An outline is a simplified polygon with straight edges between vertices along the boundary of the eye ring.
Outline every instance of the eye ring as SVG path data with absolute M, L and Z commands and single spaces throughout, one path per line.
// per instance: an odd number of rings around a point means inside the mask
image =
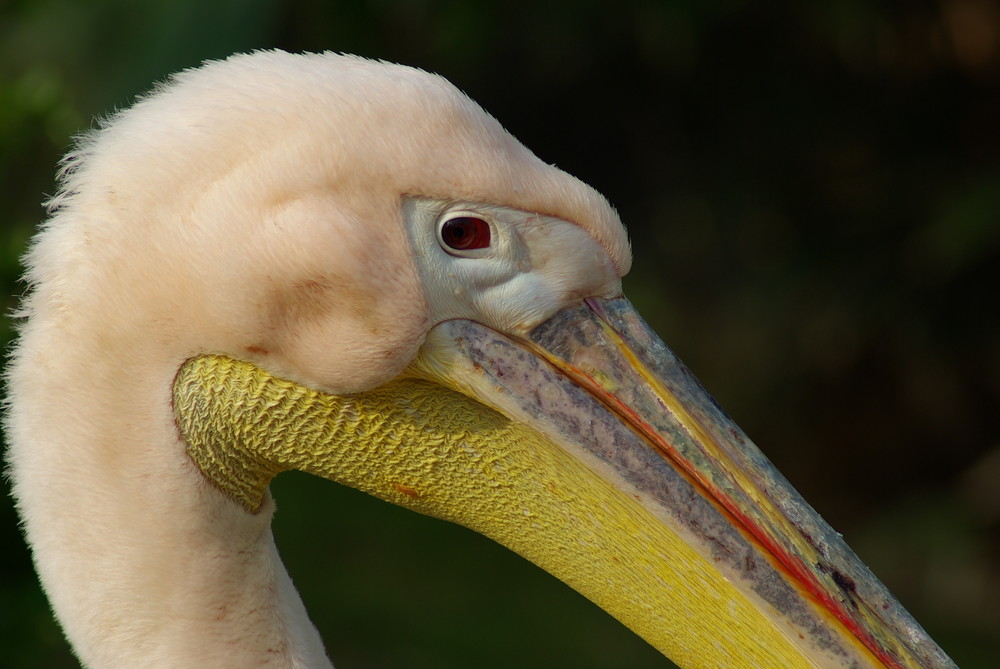
M 445 251 L 453 255 L 463 255 L 467 252 L 490 248 L 492 233 L 490 223 L 484 218 L 469 212 L 456 212 L 441 221 L 438 230 L 438 239 Z

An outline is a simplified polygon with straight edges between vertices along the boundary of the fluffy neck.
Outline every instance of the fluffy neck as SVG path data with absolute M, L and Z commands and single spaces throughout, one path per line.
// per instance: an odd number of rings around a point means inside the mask
M 22 336 L 8 373 L 10 404 L 6 423 L 11 444 L 8 457 L 14 492 L 41 580 L 65 632 L 84 665 L 94 667 L 147 666 L 243 666 L 308 667 L 329 666 L 319 638 L 277 554 L 269 525 L 273 506 L 268 498 L 260 512 L 252 515 L 207 484 L 189 459 L 171 418 L 170 386 L 184 355 L 108 346 L 91 352 L 71 343 L 90 340 L 85 319 L 72 322 L 65 312 L 47 312 L 36 293 L 34 314 Z

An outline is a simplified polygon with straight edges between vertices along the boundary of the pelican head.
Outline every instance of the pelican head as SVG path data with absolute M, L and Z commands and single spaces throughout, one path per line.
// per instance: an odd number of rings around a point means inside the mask
M 469 526 L 516 551 L 582 592 L 683 667 L 949 667 L 953 664 L 721 410 L 622 296 L 621 281 L 632 261 L 626 232 L 606 199 L 585 184 L 536 158 L 479 107 L 442 78 L 416 69 L 334 54 L 294 55 L 273 51 L 242 55 L 181 73 L 85 137 L 66 160 L 60 192 L 26 259 L 28 284 L 19 339 L 7 369 L 9 464 L 17 504 L 42 584 L 77 656 L 89 667 L 329 667 L 324 647 L 278 557 L 269 525 L 275 508 L 267 486 L 282 470 L 301 469 L 347 484 L 402 506 Z

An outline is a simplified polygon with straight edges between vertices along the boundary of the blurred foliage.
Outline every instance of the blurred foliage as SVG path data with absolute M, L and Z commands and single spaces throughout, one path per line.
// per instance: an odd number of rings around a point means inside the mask
M 810 3 L 723 1 L 552 2 L 232 0 L 209 3 L 190 0 L 7 0 L 0 4 L 0 263 L 8 309 L 16 305 L 18 256 L 44 212 L 39 203 L 54 192 L 55 165 L 74 135 L 177 69 L 254 48 L 352 52 L 439 71 L 464 89 L 542 157 L 581 177 L 611 197 L 631 231 L 637 258 L 626 289 L 643 312 L 752 436 L 964 668 L 993 667 L 1000 649 L 1000 319 L 1000 3 L 994 0 Z M 334 659 L 346 667 L 663 666 L 662 659 L 597 609 L 528 564 L 464 530 L 409 514 L 323 481 L 285 474 L 276 482 L 278 544 Z M 3 537 L 0 628 L 4 667 L 75 667 L 34 578 L 10 502 L 0 505 Z

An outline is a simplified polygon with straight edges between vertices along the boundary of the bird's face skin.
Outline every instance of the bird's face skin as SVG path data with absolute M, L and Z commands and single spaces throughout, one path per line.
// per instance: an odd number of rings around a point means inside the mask
M 470 203 L 456 203 L 424 198 L 407 198 L 403 204 L 403 213 L 417 266 L 427 297 L 430 322 L 434 325 L 452 319 L 469 319 L 483 324 L 499 332 L 523 336 L 559 310 L 586 297 L 609 297 L 621 294 L 621 279 L 606 250 L 580 226 L 557 218 L 499 206 Z M 472 244 L 465 239 L 474 237 Z

